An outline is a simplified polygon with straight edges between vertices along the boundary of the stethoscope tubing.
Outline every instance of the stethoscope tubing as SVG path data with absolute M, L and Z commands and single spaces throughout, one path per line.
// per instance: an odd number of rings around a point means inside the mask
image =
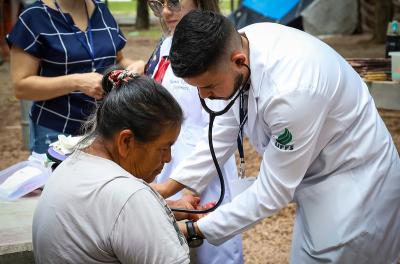
M 221 191 L 220 196 L 216 204 L 208 209 L 198 210 L 194 209 L 194 210 L 179 208 L 171 208 L 172 211 L 185 213 L 196 214 L 204 214 L 209 213 L 213 211 L 219 207 L 222 203 L 223 199 L 225 195 L 225 184 L 223 175 L 216 156 L 213 144 L 212 136 L 213 124 L 216 117 L 224 114 L 229 111 L 234 104 L 237 98 L 245 92 L 248 83 L 250 79 L 251 71 L 249 66 L 245 64 L 241 64 L 248 69 L 249 73 L 246 82 L 240 88 L 237 93 L 224 109 L 219 111 L 214 111 L 209 108 L 205 102 L 205 100 L 200 97 L 201 104 L 204 109 L 209 115 L 208 141 L 211 154 L 214 165 L 217 171 L 220 182 Z

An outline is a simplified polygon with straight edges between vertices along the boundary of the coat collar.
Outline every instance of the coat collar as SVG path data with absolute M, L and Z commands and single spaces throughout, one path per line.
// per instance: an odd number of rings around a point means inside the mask
M 260 96 L 265 70 L 265 61 L 264 57 L 265 51 L 259 46 L 263 44 L 257 41 L 257 32 L 250 27 L 246 27 L 239 31 L 239 33 L 243 34 L 247 37 L 249 44 L 249 55 L 251 74 L 250 78 L 251 84 L 248 100 L 248 133 L 251 134 L 257 121 L 258 109 L 258 99 Z
M 265 52 L 262 48 L 260 49 L 260 45 L 257 40 L 256 33 L 249 27 L 243 28 L 243 30 L 248 40 L 249 44 L 249 55 L 251 74 L 250 78 L 251 82 L 251 90 L 255 99 L 257 99 L 260 96 L 262 84 L 262 81 L 264 77 L 265 67 L 265 61 L 264 57 Z

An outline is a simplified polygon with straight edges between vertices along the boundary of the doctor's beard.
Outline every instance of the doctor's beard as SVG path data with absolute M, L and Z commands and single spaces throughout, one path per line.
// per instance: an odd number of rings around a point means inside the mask
M 239 73 L 235 76 L 233 90 L 231 95 L 227 97 L 209 97 L 209 99 L 214 100 L 230 100 L 235 96 L 237 92 L 241 87 L 243 82 L 244 76 L 244 75 Z

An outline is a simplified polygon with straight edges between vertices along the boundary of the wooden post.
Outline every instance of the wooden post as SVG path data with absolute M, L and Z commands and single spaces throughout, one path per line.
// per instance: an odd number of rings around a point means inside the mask
M 150 22 L 149 19 L 149 13 L 148 9 L 147 0 L 137 0 L 137 5 L 136 24 L 136 29 L 148 29 L 149 27 Z
M 386 35 L 387 27 L 389 21 L 392 20 L 392 1 L 390 0 L 375 0 L 375 14 L 373 30 L 373 37 L 375 42 L 380 43 L 384 43 L 386 39 Z

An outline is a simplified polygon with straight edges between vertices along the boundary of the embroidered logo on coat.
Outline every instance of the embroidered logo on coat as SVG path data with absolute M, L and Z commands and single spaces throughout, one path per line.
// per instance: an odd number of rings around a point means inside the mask
M 276 137 L 275 136 L 276 143 L 275 141 L 275 146 L 280 149 L 285 150 L 292 150 L 294 149 L 294 145 L 293 144 L 289 144 L 292 142 L 293 138 L 292 133 L 288 130 L 290 129 L 286 128 Z

